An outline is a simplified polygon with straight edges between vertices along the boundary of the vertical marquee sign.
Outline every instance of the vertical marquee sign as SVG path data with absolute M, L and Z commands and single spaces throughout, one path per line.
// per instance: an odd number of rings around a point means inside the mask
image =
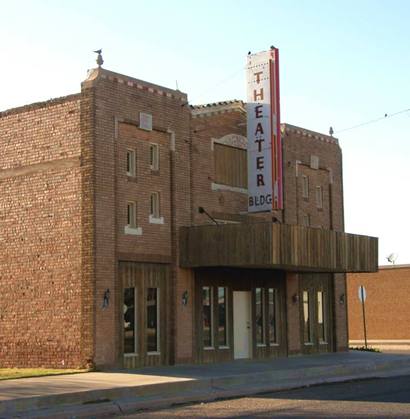
M 247 114 L 248 160 L 248 212 L 269 211 L 273 209 L 283 209 L 282 188 L 282 153 L 280 123 L 279 82 L 279 49 L 273 48 L 268 51 L 248 55 L 247 68 Z

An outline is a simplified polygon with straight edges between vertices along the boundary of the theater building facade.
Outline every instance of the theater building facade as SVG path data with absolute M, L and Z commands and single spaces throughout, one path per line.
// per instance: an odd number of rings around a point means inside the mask
M 99 68 L 90 71 L 78 94 L 0 112 L 0 235 L 2 250 L 0 257 L 0 367 L 136 367 L 182 363 L 224 362 L 239 359 L 255 359 L 348 350 L 346 273 L 377 271 L 377 238 L 344 233 L 342 169 L 342 153 L 336 138 L 287 124 L 281 124 L 283 163 L 283 210 L 250 214 L 247 209 L 246 107 L 240 100 L 190 107 L 186 94 Z

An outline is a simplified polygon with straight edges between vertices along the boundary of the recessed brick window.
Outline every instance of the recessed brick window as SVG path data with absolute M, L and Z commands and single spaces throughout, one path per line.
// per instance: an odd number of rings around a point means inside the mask
M 159 145 L 157 144 L 151 143 L 150 146 L 150 169 L 156 171 L 160 170 L 159 169 Z
M 127 169 L 126 174 L 127 172 L 127 176 L 135 177 L 136 175 L 136 154 L 135 150 L 127 150 L 126 159 Z
M 150 196 L 150 209 L 149 222 L 153 224 L 163 224 L 164 220 L 160 212 L 160 194 L 157 192 L 152 192 Z
M 127 205 L 127 225 L 132 228 L 136 228 L 137 224 L 136 217 L 136 203 L 134 202 L 128 202 Z
M 302 197 L 308 199 L 309 197 L 309 180 L 308 176 L 304 175 L 302 175 Z
M 317 186 L 316 189 L 316 205 L 318 209 L 322 209 L 323 207 L 323 190 L 321 186 Z
M 127 202 L 127 223 L 124 229 L 124 233 L 127 234 L 136 235 L 140 235 L 142 234 L 142 230 L 141 228 L 137 226 L 137 206 L 136 202 L 132 201 L 128 201 L 130 202 Z
M 150 202 L 150 214 L 155 218 L 159 218 L 160 214 L 160 210 L 159 193 L 155 192 L 153 193 L 151 193 Z

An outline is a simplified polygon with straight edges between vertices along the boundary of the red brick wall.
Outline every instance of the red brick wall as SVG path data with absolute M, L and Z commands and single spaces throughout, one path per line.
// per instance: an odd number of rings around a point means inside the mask
M 308 131 L 286 124 L 283 136 L 284 191 L 285 205 L 285 222 L 289 224 L 302 224 L 303 215 L 308 214 L 311 220 L 310 225 L 314 227 L 331 228 L 338 231 L 343 231 L 342 167 L 342 157 L 340 147 L 335 143 L 329 142 L 329 137 L 325 136 L 321 137 Z M 321 186 L 323 190 L 323 209 L 318 209 L 316 205 L 315 192 L 316 186 Z M 309 198 L 302 198 L 302 175 L 307 175 L 309 179 Z M 319 169 L 314 169 L 310 167 L 312 155 L 319 157 Z
M 366 290 L 367 298 L 365 303 L 367 331 L 367 338 L 373 340 L 410 340 L 410 308 L 409 304 L 410 286 L 410 266 L 393 266 L 389 267 L 381 267 L 377 273 L 347 274 L 349 325 L 349 338 L 352 340 L 364 340 L 362 311 L 362 307 L 358 297 L 358 286 L 363 285 Z
M 167 293 L 172 302 L 180 304 L 180 297 L 175 294 L 178 280 L 177 262 L 177 231 L 179 226 L 190 224 L 191 205 L 190 198 L 190 152 L 189 125 L 190 115 L 185 94 L 104 70 L 94 70 L 83 84 L 83 89 L 94 89 L 96 114 L 95 125 L 95 268 L 96 364 L 109 366 L 120 362 L 122 289 L 117 279 L 117 265 L 119 260 L 132 260 L 142 262 L 172 263 L 171 278 Z M 189 324 L 182 325 L 175 318 L 175 304 L 168 304 L 167 311 L 168 351 L 172 358 L 179 350 L 176 345 L 188 344 L 174 339 L 180 327 L 192 329 Z M 138 216 L 143 232 L 141 236 L 124 236 L 126 201 L 138 200 Z M 164 221 L 163 225 L 149 224 L 149 194 L 152 188 L 160 189 Z M 136 144 L 138 178 L 132 183 L 125 177 L 125 148 Z M 160 174 L 151 173 L 149 169 L 149 150 L 147 142 L 151 140 L 160 144 Z M 153 117 L 153 132 L 144 132 L 137 128 L 140 111 L 148 113 Z M 109 288 L 112 298 L 109 307 L 102 309 L 103 294 Z M 173 148 L 171 131 L 175 134 L 175 145 Z
M 79 95 L 28 106 L 0 114 L 1 145 L 0 164 L 0 229 L 1 233 L 0 272 L 0 367 L 15 366 L 25 367 L 36 366 L 73 367 L 85 365 L 87 356 L 80 345 L 85 326 L 82 321 L 81 300 L 81 281 L 82 277 L 81 248 L 81 202 L 82 180 L 80 164 L 81 145 L 80 124 L 80 104 Z
M 287 328 L 288 352 L 290 355 L 300 353 L 301 348 L 300 331 L 301 324 L 300 323 L 300 311 L 298 301 L 293 301 L 293 297 L 299 295 L 299 276 L 295 273 L 287 272 L 286 277 L 286 302 Z
M 118 241 L 117 248 L 118 252 L 138 254 L 142 257 L 163 256 L 170 259 L 171 255 L 171 215 L 170 134 L 157 131 L 148 132 L 140 129 L 134 124 L 119 123 L 117 143 L 117 186 L 116 190 L 117 202 L 117 233 Z M 127 209 L 126 205 L 128 201 L 137 201 L 137 225 L 142 228 L 142 236 L 124 235 L 124 227 L 127 223 Z M 160 198 L 160 215 L 164 220 L 164 224 L 151 224 L 149 220 L 151 192 L 159 192 Z M 128 148 L 136 151 L 136 177 L 128 177 L 126 173 L 126 154 Z M 150 142 L 158 144 L 160 157 L 159 162 L 159 171 L 151 171 L 150 166 Z

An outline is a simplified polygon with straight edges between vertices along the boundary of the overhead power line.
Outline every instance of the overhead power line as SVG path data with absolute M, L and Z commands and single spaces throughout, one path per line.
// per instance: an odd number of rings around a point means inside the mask
M 229 81 L 233 79 L 235 77 L 240 73 L 244 71 L 244 68 L 242 67 L 227 77 L 223 79 L 211 86 L 207 88 L 208 89 L 203 91 L 198 95 L 198 99 L 200 100 L 205 97 L 208 93 L 213 91 L 218 87 L 225 84 Z M 196 101 L 198 103 L 199 103 L 197 99 Z
M 391 114 L 385 113 L 384 116 L 374 119 L 365 122 L 349 127 L 339 130 L 335 131 L 335 134 L 339 134 L 339 133 L 355 129 L 360 127 L 378 122 L 382 120 L 384 120 L 410 111 L 410 108 L 408 108 Z

